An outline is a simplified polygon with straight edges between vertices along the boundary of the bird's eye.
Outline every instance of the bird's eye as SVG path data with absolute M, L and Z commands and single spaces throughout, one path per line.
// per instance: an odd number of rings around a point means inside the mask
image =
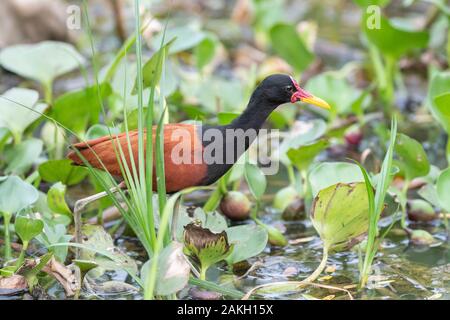
M 291 92 L 293 91 L 293 86 L 287 86 L 286 89 L 286 91 Z

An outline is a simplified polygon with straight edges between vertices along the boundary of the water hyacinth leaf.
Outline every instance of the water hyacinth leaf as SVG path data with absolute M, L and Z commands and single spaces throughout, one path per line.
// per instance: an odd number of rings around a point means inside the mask
M 16 213 L 28 207 L 33 204 L 37 201 L 39 197 L 39 193 L 33 186 L 16 176 L 9 176 L 7 177 L 0 177 L 0 212 L 6 212 L 12 214 Z
M 74 131 L 78 134 L 83 135 L 88 124 L 98 122 L 102 106 L 101 101 L 99 101 L 99 97 L 103 100 L 110 96 L 112 93 L 112 89 L 109 83 L 103 83 L 98 86 L 96 85 L 76 91 L 69 92 L 57 98 L 54 104 L 52 114 L 53 118 L 68 128 Z
M 275 195 L 272 206 L 276 209 L 282 212 L 296 199 L 299 197 L 299 192 L 292 186 L 287 186 L 287 187 L 280 189 Z
M 174 43 L 175 39 L 173 39 L 168 42 L 155 53 L 153 55 L 147 63 L 143 67 L 143 72 L 142 70 L 143 77 L 143 81 L 144 85 L 143 88 L 149 88 L 154 87 L 158 85 L 161 79 L 164 61 L 168 55 L 170 46 Z M 135 90 L 137 90 L 137 84 L 135 84 Z
M 62 160 L 51 160 L 44 163 L 40 165 L 38 170 L 41 177 L 44 181 L 53 183 L 60 182 L 68 186 L 74 185 L 79 183 L 87 176 L 88 172 L 85 168 L 81 167 L 73 166 L 71 160 L 66 159 Z
M 42 233 L 36 237 L 38 241 L 48 248 L 49 251 L 53 252 L 55 257 L 58 261 L 63 263 L 67 256 L 68 250 L 68 246 L 56 246 L 52 247 L 52 245 L 60 243 L 67 243 L 72 239 L 72 235 L 68 234 L 65 225 L 60 223 L 49 223 L 44 220 L 44 228 Z
M 165 38 L 164 42 L 163 47 L 168 44 L 173 42 L 168 52 L 170 54 L 175 54 L 179 52 L 188 50 L 193 48 L 203 41 L 206 36 L 205 32 L 201 31 L 198 25 L 189 24 L 189 25 L 180 27 L 176 27 L 165 30 Z M 163 36 L 163 32 L 162 32 L 152 39 L 152 46 L 155 48 L 160 48 Z
M 300 171 L 307 170 L 317 155 L 324 150 L 328 146 L 328 142 L 325 140 L 319 140 L 317 142 L 302 146 L 296 149 L 290 149 L 287 153 L 287 155 L 292 164 L 294 164 Z
M 369 41 L 373 44 L 384 54 L 396 58 L 408 53 L 415 49 L 421 49 L 427 46 L 429 38 L 428 32 L 422 31 L 413 31 L 401 29 L 399 28 L 386 18 L 382 16 L 378 17 L 374 17 L 372 11 L 365 11 L 362 20 L 364 31 Z M 379 26 L 373 27 L 370 22 L 376 23 L 375 18 L 379 18 Z
M 43 148 L 43 142 L 38 139 L 31 138 L 5 151 L 5 159 L 8 164 L 5 170 L 5 174 L 11 174 L 22 175 L 28 172 L 32 166 L 39 157 L 42 152 Z
M 317 166 L 312 169 L 309 174 L 309 180 L 311 185 L 312 193 L 315 198 L 319 191 L 337 183 L 342 183 L 361 182 L 365 180 L 359 168 L 356 164 L 343 162 L 324 162 Z
M 450 169 L 447 169 L 443 171 L 442 172 L 438 178 L 436 186 L 437 196 L 439 201 L 439 205 L 447 212 L 450 212 L 450 199 L 449 195 L 450 185 Z
M 395 151 L 399 158 L 399 162 L 397 164 L 405 173 L 406 179 L 411 180 L 417 177 L 424 176 L 428 174 L 430 169 L 430 165 L 426 154 L 421 143 L 403 134 L 398 134 L 395 147 Z
M 326 248 L 332 251 L 337 251 L 348 250 L 362 240 L 368 229 L 369 215 L 369 201 L 365 183 L 349 183 L 351 184 L 338 183 L 320 191 L 316 197 L 313 204 L 311 218 L 314 227 L 319 234 Z
M 36 44 L 28 44 L 12 46 L 5 49 L 0 52 L 0 63 L 4 68 L 25 78 L 34 80 L 44 84 L 49 84 L 57 77 L 74 70 L 84 63 L 84 59 L 72 45 L 66 43 L 50 41 L 47 41 Z
M 439 72 L 435 73 L 430 82 L 428 90 L 427 105 L 435 119 L 441 124 L 448 133 L 450 132 L 450 115 L 448 109 L 448 104 L 446 104 L 448 98 L 447 95 L 450 94 L 450 72 Z
M 369 6 L 374 5 L 383 7 L 390 3 L 390 0 L 353 0 L 356 4 L 364 8 L 365 8 Z
M 164 248 L 160 254 L 159 259 L 156 283 L 155 292 L 158 295 L 164 296 L 174 294 L 183 289 L 188 284 L 190 273 L 190 266 L 187 261 L 187 259 L 184 255 L 183 250 L 183 244 L 175 241 Z M 141 278 L 143 283 L 146 283 L 145 278 L 146 278 L 151 265 L 151 260 L 149 260 L 141 267 Z
M 424 199 L 436 207 L 440 207 L 441 205 L 440 204 L 439 197 L 438 195 L 436 186 L 433 184 L 428 183 L 422 187 L 418 190 L 418 194 Z
M 219 233 L 225 230 L 228 226 L 225 218 L 220 214 L 216 211 L 206 214 L 201 207 L 196 208 L 181 206 L 178 213 L 178 220 L 176 223 L 176 238 L 181 241 L 183 239 L 184 227 L 191 223 L 197 223 L 215 233 Z
M 196 65 L 198 69 L 202 70 L 207 64 L 211 62 L 215 55 L 216 50 L 218 43 L 218 41 L 214 34 L 208 34 L 208 36 L 204 39 L 195 47 L 194 52 L 196 60 Z
M 80 259 L 85 260 L 93 261 L 99 265 L 103 270 L 112 270 L 123 269 L 131 274 L 135 274 L 139 271 L 136 262 L 130 257 L 114 245 L 114 242 L 110 235 L 101 226 L 85 225 L 83 227 L 83 233 L 88 239 L 82 244 L 90 250 L 84 249 L 81 252 Z M 97 254 L 97 252 L 108 252 L 108 255 Z
M 18 216 L 15 220 L 15 231 L 23 242 L 28 242 L 32 239 L 38 235 L 43 231 L 44 225 L 43 221 L 39 219 L 33 219 L 26 217 L 22 216 Z
M 89 128 L 86 133 L 86 137 L 85 140 L 90 140 L 102 137 L 110 134 L 115 135 L 113 134 L 118 134 L 120 133 L 120 129 L 115 127 L 109 127 L 109 129 L 106 125 L 100 124 L 95 124 Z
M 19 88 L 14 88 L 5 92 L 0 98 L 0 127 L 8 128 L 14 136 L 21 136 L 22 134 L 28 126 L 41 117 L 41 113 L 43 113 L 47 107 L 47 104 L 38 103 L 39 93 L 34 90 Z
M 278 23 L 271 28 L 269 33 L 273 49 L 298 72 L 304 71 L 314 59 L 313 54 L 309 50 L 297 32 L 294 26 L 286 23 Z
M 250 163 L 245 163 L 245 177 L 252 195 L 257 199 L 260 199 L 264 193 L 266 189 L 267 183 L 266 178 L 264 174 L 259 167 L 255 165 Z
M 224 231 L 217 233 L 211 232 L 210 230 L 197 225 L 194 222 L 185 227 L 184 236 L 184 252 L 199 262 L 201 267 L 201 276 L 200 278 L 204 280 L 206 276 L 206 272 L 208 268 L 216 263 L 225 259 L 233 252 L 233 245 L 229 245 L 227 233 Z
M 234 249 L 230 256 L 225 259 L 228 264 L 233 264 L 248 259 L 257 255 L 262 252 L 265 248 L 267 244 L 268 238 L 268 234 L 266 230 L 262 227 L 258 225 L 241 225 L 228 228 L 226 231 L 228 238 L 229 243 L 234 245 Z
M 59 182 L 51 187 L 47 194 L 47 199 L 49 208 L 55 213 L 69 216 L 70 217 L 72 216 L 72 212 L 69 208 L 65 200 L 65 195 L 67 187 L 63 183 Z
M 365 93 L 351 86 L 345 79 L 346 68 L 335 72 L 324 72 L 310 79 L 305 87 L 306 90 L 314 95 L 319 96 L 330 104 L 331 110 L 326 112 L 342 114 L 347 114 L 351 113 L 355 102 Z

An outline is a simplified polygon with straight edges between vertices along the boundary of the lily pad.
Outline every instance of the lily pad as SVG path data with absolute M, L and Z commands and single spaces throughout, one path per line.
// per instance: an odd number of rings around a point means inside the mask
M 248 259 L 257 255 L 262 252 L 265 248 L 267 244 L 268 238 L 268 234 L 266 230 L 262 227 L 258 225 L 242 225 L 238 226 L 231 227 L 226 230 L 228 237 L 229 243 L 234 245 L 233 252 L 225 259 L 228 264 L 233 264 Z

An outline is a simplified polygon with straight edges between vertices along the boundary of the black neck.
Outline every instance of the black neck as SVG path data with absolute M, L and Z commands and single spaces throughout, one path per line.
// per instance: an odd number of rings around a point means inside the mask
M 219 129 L 223 135 L 223 151 L 224 163 L 220 164 L 212 164 L 208 165 L 208 174 L 204 181 L 204 185 L 209 185 L 225 174 L 233 165 L 227 161 L 227 153 L 233 151 L 232 157 L 234 163 L 238 160 L 242 153 L 246 151 L 259 133 L 262 126 L 270 114 L 277 106 L 273 103 L 271 103 L 265 99 L 264 94 L 257 89 L 253 94 L 245 111 L 229 125 L 221 126 L 215 126 L 214 128 Z M 229 130 L 234 131 L 237 137 L 234 141 L 229 141 L 226 133 Z M 210 142 L 203 142 L 205 148 Z M 246 137 L 241 135 L 249 135 L 251 138 Z M 203 130 L 208 129 L 205 126 Z M 243 145 L 241 141 L 245 141 Z
M 256 130 L 258 132 L 271 113 L 277 106 L 273 103 L 267 101 L 262 93 L 257 89 L 253 94 L 251 98 L 247 107 L 241 115 L 237 118 L 229 125 L 224 127 L 228 129 L 241 129 L 245 130 L 252 129 Z

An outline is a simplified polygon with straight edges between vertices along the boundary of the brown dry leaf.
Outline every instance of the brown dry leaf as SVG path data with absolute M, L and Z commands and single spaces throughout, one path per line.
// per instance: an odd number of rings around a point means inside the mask
M 42 270 L 42 271 L 55 278 L 63 287 L 67 296 L 70 297 L 75 295 L 80 288 L 80 283 L 73 271 L 64 265 L 60 263 L 52 257 L 52 258 Z M 39 263 L 39 259 L 34 260 L 27 260 L 25 264 L 25 268 L 33 268 Z

